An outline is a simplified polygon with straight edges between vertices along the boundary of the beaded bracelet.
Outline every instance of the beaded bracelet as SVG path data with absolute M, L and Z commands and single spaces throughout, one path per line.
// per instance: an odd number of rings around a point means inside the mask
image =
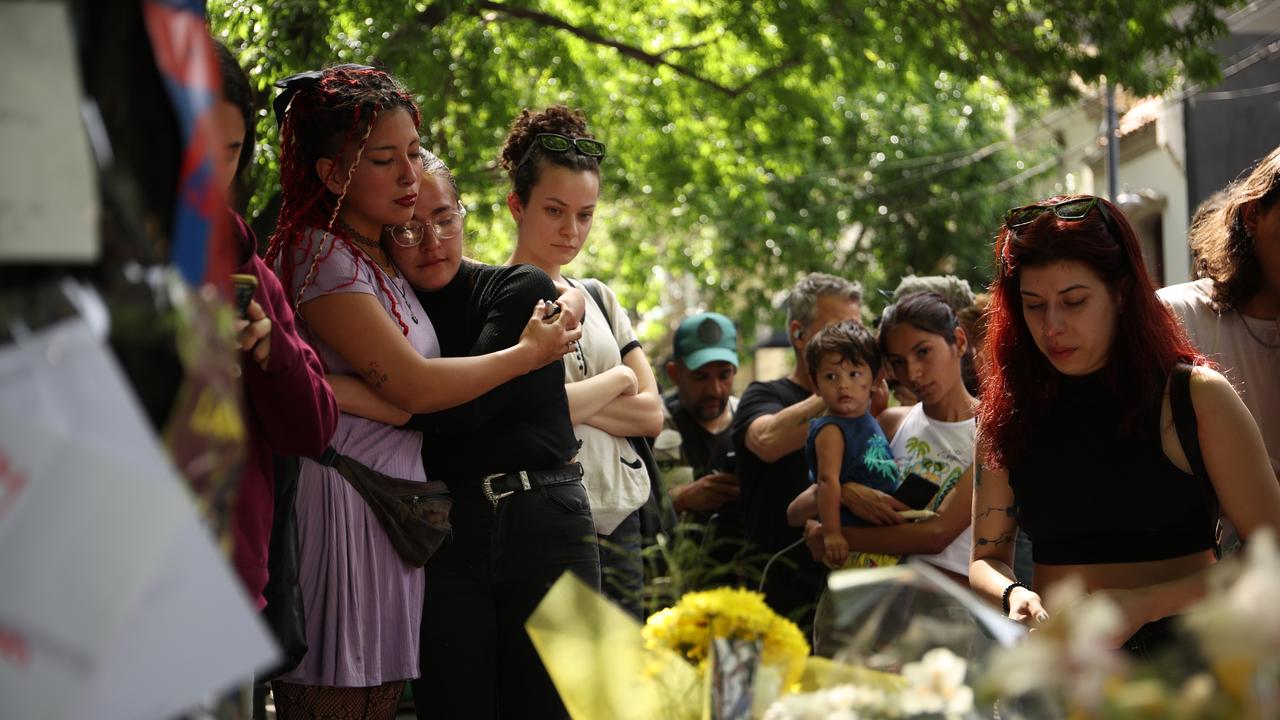
M 1020 581 L 1014 581 L 1004 589 L 1002 596 L 1002 605 L 1005 616 L 1008 616 L 1010 609 L 1010 597 L 1011 593 L 1014 589 L 1019 587 L 1030 590 L 1030 588 Z

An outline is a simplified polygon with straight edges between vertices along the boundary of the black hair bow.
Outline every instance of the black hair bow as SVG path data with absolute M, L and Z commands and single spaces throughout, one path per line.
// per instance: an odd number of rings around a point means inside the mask
M 276 82 L 274 86 L 281 88 L 281 92 L 273 99 L 272 104 L 278 127 L 282 125 L 284 116 L 294 96 L 302 89 L 315 87 L 323 78 L 326 70 L 322 69 L 293 74 Z M 356 64 L 341 64 L 328 69 L 331 70 L 375 70 L 372 66 Z

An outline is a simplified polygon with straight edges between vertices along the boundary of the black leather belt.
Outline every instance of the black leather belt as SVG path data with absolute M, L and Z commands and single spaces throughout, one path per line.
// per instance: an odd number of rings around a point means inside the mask
M 484 495 L 496 508 L 498 501 L 517 492 L 530 490 L 539 487 L 545 487 L 576 482 L 583 477 L 582 463 L 577 462 L 552 469 L 489 475 L 481 480 L 481 487 Z

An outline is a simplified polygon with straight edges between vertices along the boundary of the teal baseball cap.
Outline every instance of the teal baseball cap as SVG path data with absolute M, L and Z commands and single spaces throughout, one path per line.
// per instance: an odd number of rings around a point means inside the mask
M 726 316 L 712 312 L 703 312 L 691 316 L 682 321 L 676 331 L 674 341 L 674 359 L 682 363 L 688 369 L 695 370 L 710 362 L 723 361 L 738 367 L 739 361 L 736 349 L 736 327 Z

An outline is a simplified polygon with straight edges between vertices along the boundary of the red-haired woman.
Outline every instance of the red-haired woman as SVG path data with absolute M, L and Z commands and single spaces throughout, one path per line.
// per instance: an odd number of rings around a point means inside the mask
M 1089 592 L 1104 591 L 1118 602 L 1127 623 L 1114 640 L 1142 657 L 1167 640 L 1171 617 L 1205 593 L 1204 570 L 1212 564 L 1218 503 L 1246 537 L 1261 527 L 1280 527 L 1280 494 L 1256 425 L 1226 379 L 1203 363 L 1174 318 L 1156 296 L 1131 224 L 1111 203 L 1093 196 L 1056 197 L 1009 211 L 996 241 L 997 276 L 992 286 L 983 395 L 979 413 L 981 469 L 975 481 L 972 588 L 1002 606 L 1010 618 L 1034 627 L 1060 608 L 1044 607 L 1040 591 L 1068 577 L 1080 577 Z M 1034 589 L 1016 582 L 1011 566 L 1016 528 L 1021 527 L 1033 541 Z
M 274 104 L 281 126 L 282 210 L 266 259 L 274 263 L 296 308 L 301 329 L 331 373 L 361 376 L 381 398 L 414 413 L 440 410 L 464 403 L 515 377 L 557 361 L 577 335 L 557 323 L 544 323 L 539 302 L 518 345 L 475 358 L 440 358 L 436 333 L 410 287 L 388 258 L 380 242 L 384 227 L 408 222 L 413 216 L 421 175 L 417 109 L 407 92 L 386 73 L 361 66 L 340 66 L 288 78 Z M 424 483 L 420 433 L 341 413 L 330 452 L 322 462 L 303 459 L 296 502 L 300 553 L 299 571 L 309 651 L 297 668 L 272 684 L 281 717 L 394 717 L 404 682 L 419 672 L 418 631 L 423 601 L 423 572 L 400 557 L 378 519 L 356 489 L 352 461 L 392 478 Z

